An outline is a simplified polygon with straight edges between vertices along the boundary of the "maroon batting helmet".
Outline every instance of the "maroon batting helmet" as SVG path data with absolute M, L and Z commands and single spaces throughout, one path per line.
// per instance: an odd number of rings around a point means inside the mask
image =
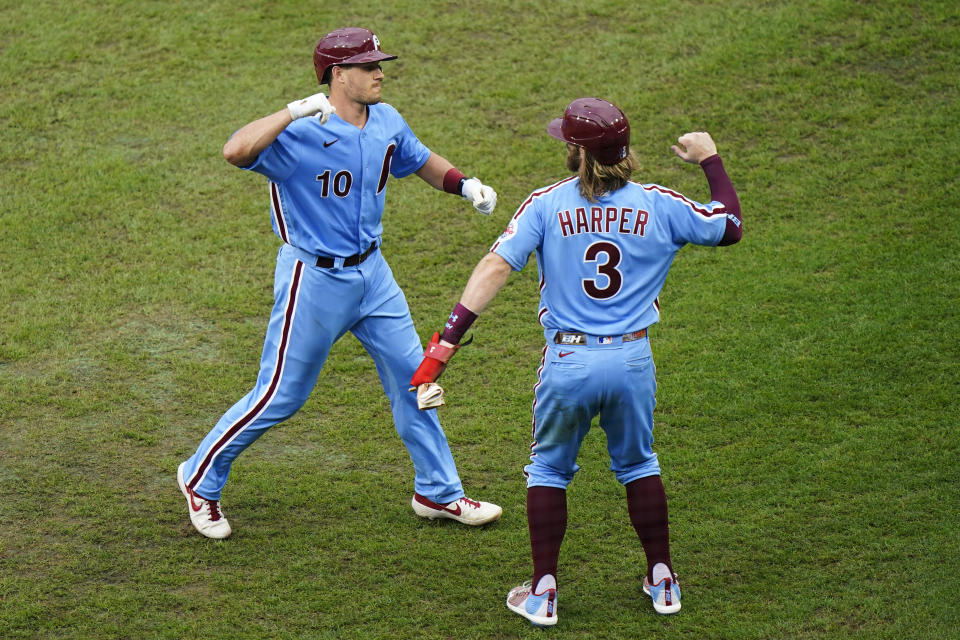
M 605 100 L 594 98 L 580 98 L 567 105 L 563 118 L 554 119 L 547 127 L 547 132 L 554 138 L 583 147 L 592 154 L 599 163 L 605 165 L 614 165 L 626 158 L 629 152 L 630 134 L 629 124 L 625 115 L 617 106 Z
M 364 28 L 349 27 L 335 30 L 322 37 L 316 45 L 314 53 L 314 62 L 319 84 L 326 84 L 330 81 L 327 72 L 330 67 L 336 65 L 357 64 L 396 59 L 397 56 L 384 53 L 380 48 L 379 40 L 372 32 Z

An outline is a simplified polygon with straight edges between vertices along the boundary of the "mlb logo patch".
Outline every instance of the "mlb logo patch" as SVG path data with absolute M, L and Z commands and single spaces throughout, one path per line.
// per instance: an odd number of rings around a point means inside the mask
M 605 344 L 609 344 L 613 342 L 613 337 L 607 336 L 605 337 L 599 337 L 598 339 L 598 343 L 602 345 Z

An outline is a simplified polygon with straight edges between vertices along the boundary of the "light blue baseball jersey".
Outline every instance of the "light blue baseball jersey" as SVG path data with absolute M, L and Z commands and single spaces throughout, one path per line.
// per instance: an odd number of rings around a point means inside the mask
M 421 411 L 407 384 L 422 359 L 423 347 L 412 320 L 407 301 L 382 253 L 375 250 L 363 261 L 351 266 L 329 268 L 316 264 L 316 254 L 345 258 L 362 252 L 379 240 L 387 176 L 405 177 L 423 166 L 430 154 L 395 109 L 383 103 L 369 106 L 368 120 L 362 130 L 334 115 L 322 126 L 315 117 L 296 119 L 247 168 L 269 177 L 273 229 L 285 243 L 278 252 L 274 281 L 274 305 L 267 328 L 258 376 L 254 388 L 227 410 L 183 466 L 184 485 L 207 500 L 219 500 L 234 460 L 263 433 L 296 413 L 307 400 L 334 343 L 348 331 L 354 335 L 373 358 L 392 412 L 395 427 L 413 462 L 415 492 L 442 505 L 459 499 L 464 493 L 451 452 L 435 410 Z
M 367 122 L 362 130 L 333 114 L 324 126 L 314 117 L 301 118 L 293 122 L 265 149 L 248 169 L 268 176 L 273 230 L 283 241 L 312 254 L 346 257 L 363 252 L 381 237 L 386 185 L 390 174 L 400 179 L 422 168 L 431 152 L 414 134 L 400 114 L 391 105 L 381 103 L 369 106 Z
M 717 201 L 702 205 L 660 185 L 629 182 L 622 188 L 591 203 L 579 193 L 579 178 L 574 176 L 533 192 L 519 207 L 504 232 L 491 248 L 516 270 L 523 269 L 531 252 L 536 252 L 541 294 L 539 320 L 546 330 L 572 330 L 600 336 L 621 335 L 647 327 L 659 321 L 659 294 L 676 253 L 687 243 L 715 246 L 723 239 L 727 218 L 725 205 Z

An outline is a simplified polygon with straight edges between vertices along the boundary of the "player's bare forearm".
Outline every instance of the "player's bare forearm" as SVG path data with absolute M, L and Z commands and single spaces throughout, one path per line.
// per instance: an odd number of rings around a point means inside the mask
M 435 153 L 431 153 L 426 163 L 420 169 L 415 172 L 420 178 L 436 189 L 440 190 L 444 190 L 444 178 L 447 172 L 454 167 L 449 161 Z
M 504 285 L 512 272 L 512 267 L 498 254 L 491 252 L 483 257 L 476 266 L 468 281 L 460 300 L 460 304 L 477 314 L 481 313 Z
M 246 167 L 253 163 L 264 149 L 271 144 L 292 121 L 289 110 L 285 108 L 277 112 L 249 123 L 235 132 L 223 147 L 223 157 L 232 164 L 239 167 Z
M 490 187 L 482 183 L 476 178 L 468 178 L 447 160 L 441 156 L 431 153 L 424 165 L 415 172 L 419 177 L 438 190 L 461 196 L 472 204 L 476 210 L 485 215 L 491 215 L 496 205 L 496 192 Z

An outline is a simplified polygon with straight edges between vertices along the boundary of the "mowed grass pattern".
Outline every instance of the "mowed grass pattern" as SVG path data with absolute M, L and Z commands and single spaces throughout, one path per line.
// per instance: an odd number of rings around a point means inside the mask
M 0 176 L 0 638 L 906 638 L 951 637 L 959 627 L 958 456 L 958 202 L 960 10 L 951 2 L 653 2 L 373 2 L 350 5 L 286 2 L 0 2 Z M 481 530 L 417 519 L 409 506 L 413 474 L 370 359 L 352 336 L 337 344 L 304 410 L 263 437 L 237 460 L 222 501 L 236 534 L 220 544 L 192 531 L 174 473 L 222 413 L 254 383 L 272 296 L 272 272 L 279 241 L 270 230 L 265 179 L 229 167 L 219 150 L 235 128 L 317 90 L 310 52 L 319 36 L 335 27 L 370 27 L 399 59 L 385 64 L 384 94 L 429 147 L 498 190 L 500 205 L 491 218 L 413 178 L 389 183 L 383 247 L 425 340 L 441 325 L 471 271 L 527 194 L 564 176 L 562 146 L 543 131 L 573 98 L 595 94 L 618 103 L 630 117 L 641 182 L 663 183 L 701 201 L 709 197 L 703 174 L 673 157 L 668 146 L 686 130 L 712 132 L 742 201 L 746 233 L 741 244 L 728 249 L 684 248 L 662 292 L 662 321 L 650 330 L 659 380 L 656 437 L 670 504 L 674 562 L 685 590 L 679 616 L 659 618 L 640 589 L 644 560 L 598 428 L 587 437 L 569 494 L 570 520 L 561 558 L 559 626 L 538 632 L 503 606 L 506 591 L 530 573 L 523 473 L 530 440 L 530 408 L 541 348 L 535 265 L 515 275 L 473 329 L 474 344 L 460 351 L 443 378 L 449 404 L 440 413 L 468 494 L 503 505 L 503 520 Z

